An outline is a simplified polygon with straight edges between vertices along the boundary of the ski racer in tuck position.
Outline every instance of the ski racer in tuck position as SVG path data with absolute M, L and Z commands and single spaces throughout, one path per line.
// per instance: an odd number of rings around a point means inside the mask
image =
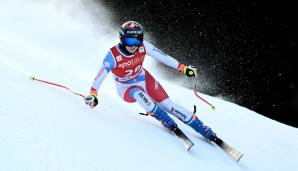
M 173 130 L 177 125 L 173 119 L 167 114 L 170 114 L 176 117 L 184 123 L 190 126 L 204 137 L 211 141 L 216 140 L 216 134 L 208 126 L 204 125 L 200 119 L 193 113 L 181 106 L 173 102 L 160 84 L 142 65 L 146 55 L 148 55 L 170 67 L 174 68 L 189 77 L 197 77 L 197 70 L 195 67 L 182 64 L 172 57 L 166 54 L 146 41 L 143 41 L 144 33 L 143 27 L 137 22 L 133 21 L 128 21 L 122 25 L 119 31 L 120 37 L 120 43 L 111 48 L 105 57 L 97 75 L 95 78 L 91 87 L 90 94 L 85 99 L 86 104 L 93 108 L 98 104 L 97 93 L 103 81 L 110 72 L 112 73 L 117 88 L 118 94 L 123 100 L 129 103 L 136 102 L 150 115 L 160 121 L 164 127 Z

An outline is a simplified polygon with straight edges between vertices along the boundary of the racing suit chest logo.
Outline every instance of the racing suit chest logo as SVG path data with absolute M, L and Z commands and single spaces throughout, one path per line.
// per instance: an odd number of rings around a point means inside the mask
M 144 55 L 140 56 L 139 55 L 132 57 L 133 58 L 126 60 L 122 60 L 120 63 L 119 61 L 117 67 L 124 69 L 128 67 L 132 67 L 136 65 L 142 65 L 143 61 L 145 56 Z

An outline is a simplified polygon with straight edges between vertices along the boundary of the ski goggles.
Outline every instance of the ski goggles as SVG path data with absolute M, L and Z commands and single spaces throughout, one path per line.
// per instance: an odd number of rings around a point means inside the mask
M 138 47 L 142 45 L 143 41 L 138 39 L 138 38 L 131 37 L 128 37 L 124 38 L 124 44 L 127 46 L 131 46 L 129 47 L 134 46 L 138 46 Z

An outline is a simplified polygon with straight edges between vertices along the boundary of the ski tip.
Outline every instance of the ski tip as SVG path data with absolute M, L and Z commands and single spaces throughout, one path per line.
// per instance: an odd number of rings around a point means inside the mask
M 236 160 L 236 161 L 238 164 L 240 160 L 243 156 L 243 155 L 242 153 Z
M 192 141 L 189 145 L 189 146 L 186 147 L 187 152 L 191 151 L 190 150 L 194 145 L 194 143 Z

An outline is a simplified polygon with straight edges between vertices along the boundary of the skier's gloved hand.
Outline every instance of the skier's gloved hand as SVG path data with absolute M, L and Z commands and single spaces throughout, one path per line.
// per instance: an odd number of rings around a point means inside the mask
M 197 68 L 195 66 L 191 66 L 190 64 L 190 66 L 186 66 L 182 64 L 181 63 L 178 69 L 178 70 L 184 74 L 189 77 L 197 77 Z
M 85 103 L 89 106 L 91 107 L 89 108 L 93 108 L 98 104 L 98 100 L 96 96 L 96 95 L 88 95 L 85 99 Z

